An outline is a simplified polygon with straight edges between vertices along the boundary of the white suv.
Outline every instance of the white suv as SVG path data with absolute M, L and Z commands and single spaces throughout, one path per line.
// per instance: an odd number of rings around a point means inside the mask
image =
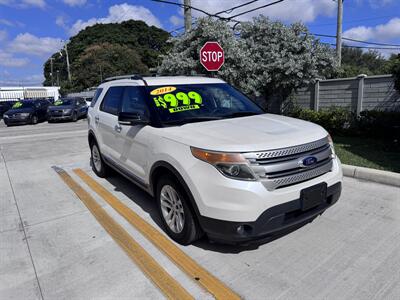
M 244 95 L 220 79 L 199 77 L 143 77 L 132 75 L 110 78 L 99 86 L 90 107 L 88 118 L 92 168 L 98 176 L 105 177 L 111 168 L 125 176 L 156 198 L 159 212 L 166 231 L 171 238 L 182 244 L 188 244 L 199 238 L 205 233 L 211 239 L 224 242 L 245 242 L 270 236 L 311 221 L 336 202 L 341 194 L 342 171 L 340 161 L 336 156 L 329 134 L 320 126 L 297 119 L 266 113 Z

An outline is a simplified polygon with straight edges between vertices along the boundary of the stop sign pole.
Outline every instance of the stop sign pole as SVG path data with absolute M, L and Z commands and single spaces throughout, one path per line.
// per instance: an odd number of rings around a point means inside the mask
M 212 41 L 208 41 L 210 42 L 206 42 L 200 50 L 200 62 L 204 67 L 207 71 L 217 71 L 221 68 L 224 63 L 224 51 L 223 49 L 218 42 Z

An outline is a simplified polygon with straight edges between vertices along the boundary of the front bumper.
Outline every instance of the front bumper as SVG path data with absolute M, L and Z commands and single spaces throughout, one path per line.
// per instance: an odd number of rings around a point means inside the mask
M 238 222 L 226 221 L 200 216 L 199 220 L 203 229 L 211 240 L 233 243 L 247 242 L 253 240 L 261 239 L 269 236 L 273 236 L 278 233 L 308 222 L 323 212 L 338 201 L 341 193 L 341 181 L 328 187 L 327 192 L 327 197 L 321 201 L 320 205 L 305 211 L 301 210 L 301 200 L 297 199 L 274 206 L 267 209 L 258 217 L 256 221 L 250 222 Z
M 48 120 L 53 121 L 53 120 L 56 121 L 68 120 L 72 120 L 72 114 L 68 115 L 48 115 Z
M 4 121 L 6 125 L 20 125 L 29 124 L 31 121 L 30 117 L 26 117 L 28 118 L 3 118 Z

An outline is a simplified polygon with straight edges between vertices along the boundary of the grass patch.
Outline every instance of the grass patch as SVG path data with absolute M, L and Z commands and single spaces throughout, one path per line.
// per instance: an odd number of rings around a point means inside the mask
M 383 170 L 400 173 L 400 148 L 398 144 L 388 141 L 359 137 L 351 137 L 335 136 L 333 138 L 336 152 L 342 163 L 352 165 Z

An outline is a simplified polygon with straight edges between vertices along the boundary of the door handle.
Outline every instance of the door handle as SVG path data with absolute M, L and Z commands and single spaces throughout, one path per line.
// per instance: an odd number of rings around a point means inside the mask
M 96 116 L 95 119 L 95 123 L 98 124 L 99 122 L 99 116 Z
M 122 127 L 119 125 L 115 125 L 114 130 L 119 133 L 122 131 Z

